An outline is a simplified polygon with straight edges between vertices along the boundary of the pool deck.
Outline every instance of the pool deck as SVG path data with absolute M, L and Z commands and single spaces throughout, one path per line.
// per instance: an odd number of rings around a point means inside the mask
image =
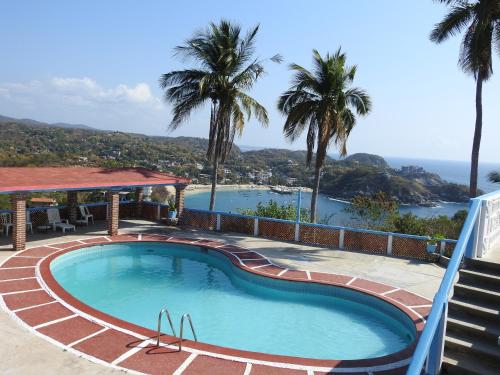
M 316 272 L 340 274 L 349 276 L 344 282 L 355 285 L 362 279 L 388 284 L 395 287 L 379 291 L 380 294 L 398 293 L 399 289 L 404 289 L 430 299 L 436 291 L 444 271 L 440 266 L 424 262 L 328 249 L 250 237 L 234 234 L 219 234 L 188 229 L 172 228 L 141 220 L 128 220 L 120 223 L 122 233 L 140 233 L 146 237 L 149 233 L 165 234 L 179 238 L 196 240 L 203 238 L 256 251 L 284 270 L 284 275 L 300 275 L 297 270 L 303 270 L 302 276 L 307 279 Z M 42 374 L 47 373 L 72 374 L 76 372 L 83 374 L 102 374 L 115 373 L 119 371 L 82 359 L 47 342 L 29 332 L 18 324 L 5 312 L 0 309 L 0 334 L 10 339 L 0 342 L 0 373 Z M 228 361 L 224 371 L 217 364 L 216 358 L 189 355 L 183 352 L 178 355 L 180 363 L 175 368 L 176 373 L 203 373 L 214 366 L 219 370 L 209 370 L 215 374 L 221 373 L 255 375 L 262 371 L 267 374 L 320 374 L 325 372 L 311 370 L 270 367 L 263 368 L 258 364 L 250 365 L 239 362 Z M 85 240 L 93 237 L 105 235 L 104 225 L 98 224 L 91 227 L 78 228 L 77 232 L 64 235 L 59 234 L 36 234 L 28 237 L 30 248 L 78 240 Z M 5 239 L 0 244 L 0 263 L 13 254 L 12 250 L 8 251 Z M 120 335 L 114 336 L 111 329 L 109 333 L 100 332 L 95 336 L 102 340 L 121 341 Z M 143 352 L 151 350 L 147 344 L 145 348 L 138 347 L 131 350 L 130 357 L 135 358 L 141 356 Z M 90 335 L 97 332 L 95 327 L 87 326 L 81 321 L 80 329 Z M 66 311 L 52 312 L 61 319 L 70 316 Z M 55 323 L 63 325 L 65 321 L 80 319 L 78 316 Z M 38 319 L 38 313 L 25 319 Z M 120 352 L 117 357 L 107 362 L 116 362 L 120 356 Z M 163 363 L 161 372 L 168 373 Z M 44 330 L 43 323 L 37 330 Z M 169 363 L 178 362 L 172 358 Z M 126 362 L 125 357 L 118 362 Z M 32 325 L 41 325 L 34 321 Z M 45 329 L 50 331 L 49 324 Z M 25 315 L 30 315 L 27 309 Z M 71 338 L 62 338 L 67 341 Z

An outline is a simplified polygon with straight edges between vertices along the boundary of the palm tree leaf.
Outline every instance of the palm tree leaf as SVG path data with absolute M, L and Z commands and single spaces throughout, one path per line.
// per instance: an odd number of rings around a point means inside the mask
M 442 21 L 435 26 L 430 35 L 430 39 L 434 42 L 439 43 L 460 32 L 474 16 L 474 5 L 472 5 L 467 2 L 459 2 L 455 1 L 456 5 L 452 7 L 450 12 L 445 17 Z M 447 1 L 448 5 L 453 2 Z

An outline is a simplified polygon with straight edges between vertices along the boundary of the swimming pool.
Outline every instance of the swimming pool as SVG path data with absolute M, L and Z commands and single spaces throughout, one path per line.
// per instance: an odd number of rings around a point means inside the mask
M 93 246 L 72 251 L 55 258 L 50 265 L 53 276 L 59 284 L 76 298 L 94 308 L 128 322 L 155 330 L 158 311 L 167 306 L 177 327 L 182 313 L 191 313 L 199 341 L 220 346 L 265 353 L 319 359 L 358 359 L 378 357 L 404 350 L 415 339 L 415 327 L 410 318 L 396 307 L 378 298 L 345 288 L 311 283 L 277 280 L 252 274 L 233 266 L 226 256 L 216 251 L 189 245 L 153 242 L 135 242 Z

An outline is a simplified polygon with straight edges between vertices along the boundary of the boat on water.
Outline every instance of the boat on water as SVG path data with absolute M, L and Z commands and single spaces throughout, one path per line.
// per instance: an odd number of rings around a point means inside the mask
M 282 186 L 277 185 L 279 186 L 273 186 L 269 189 L 273 192 L 281 194 L 292 194 L 294 191 L 295 190 L 290 187 Z

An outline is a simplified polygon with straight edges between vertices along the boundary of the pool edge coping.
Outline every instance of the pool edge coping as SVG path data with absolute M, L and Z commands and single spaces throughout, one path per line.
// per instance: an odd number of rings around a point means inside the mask
M 413 322 L 415 326 L 416 338 L 409 347 L 399 352 L 377 358 L 356 360 L 322 360 L 266 354 L 221 347 L 215 345 L 199 343 L 189 340 L 183 341 L 183 351 L 246 363 L 250 363 L 282 368 L 297 369 L 307 371 L 360 372 L 380 372 L 392 370 L 406 366 L 411 358 L 415 342 L 424 327 L 426 314 L 422 315 L 413 309 L 430 306 L 431 301 L 403 289 L 364 279 L 346 275 L 307 271 L 292 269 L 291 272 L 302 272 L 301 277 L 293 277 L 285 275 L 289 270 L 275 264 L 257 251 L 247 249 L 243 247 L 228 244 L 221 241 L 199 238 L 186 238 L 162 234 L 142 233 L 124 233 L 114 237 L 100 236 L 78 240 L 68 241 L 33 247 L 14 254 L 3 261 L 0 265 L 0 270 L 12 258 L 22 258 L 24 252 L 41 248 L 54 249 L 49 254 L 35 258 L 39 259 L 35 266 L 37 280 L 45 291 L 57 301 L 83 318 L 97 323 L 104 327 L 108 327 L 129 334 L 146 341 L 151 339 L 155 332 L 151 330 L 129 323 L 89 307 L 64 290 L 59 284 L 55 285 L 50 279 L 50 262 L 61 255 L 74 250 L 96 245 L 125 242 L 161 242 L 182 244 L 208 248 L 226 256 L 235 266 L 247 272 L 266 277 L 294 282 L 309 282 L 335 286 L 354 290 L 381 299 L 403 311 Z M 411 307 L 387 295 L 402 291 L 421 300 L 425 299 L 428 304 Z M 1 306 L 13 317 L 32 331 L 54 343 L 54 339 L 41 333 L 18 317 L 16 313 L 6 306 L 2 293 Z M 382 286 L 391 288 L 383 293 L 351 285 L 356 280 L 373 285 L 378 289 Z M 333 277 L 348 277 L 349 281 L 344 283 L 313 279 L 318 275 Z M 62 347 L 84 357 L 88 355 L 56 341 Z M 273 274 L 262 271 L 269 267 L 275 271 L 280 268 L 280 274 Z M 70 303 L 59 295 L 66 293 L 75 300 Z M 126 369 L 111 363 L 105 363 L 110 366 L 122 370 Z M 104 364 L 102 360 L 94 357 L 99 364 Z M 104 314 L 104 319 L 94 316 Z M 256 265 L 252 263 L 257 261 L 262 263 Z M 166 339 L 173 338 L 165 335 Z

